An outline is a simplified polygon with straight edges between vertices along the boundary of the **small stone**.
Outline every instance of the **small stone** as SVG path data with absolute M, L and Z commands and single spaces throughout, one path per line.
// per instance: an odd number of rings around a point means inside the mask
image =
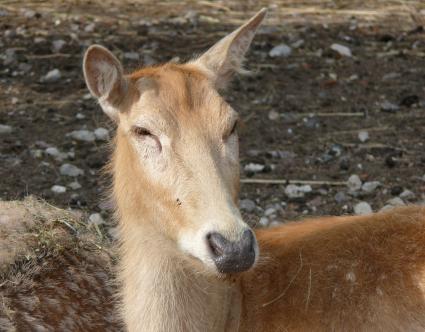
M 388 211 L 395 208 L 394 207 L 393 205 L 386 204 L 388 205 L 383 206 L 379 211 L 379 212 L 383 212 Z
M 30 149 L 30 153 L 33 158 L 37 158 L 37 159 L 42 157 L 42 150 L 38 149 Z
M 95 128 L 94 134 L 97 140 L 102 141 L 108 141 L 109 139 L 109 131 L 106 129 L 101 127 L 96 129 Z
M 279 119 L 280 115 L 279 113 L 274 110 L 271 110 L 268 114 L 269 121 L 270 120 L 274 121 L 278 119 Z
M 61 152 L 55 147 L 47 147 L 44 152 L 45 154 L 50 156 L 59 161 L 61 161 L 67 158 L 68 158 L 69 155 L 66 153 Z
M 81 113 L 77 113 L 76 115 L 76 119 L 77 119 L 81 120 L 86 118 L 86 116 L 85 115 Z
M 260 218 L 259 223 L 261 226 L 266 227 L 269 225 L 269 220 L 268 218 L 263 216 L 263 217 Z
M 242 201 L 241 199 L 239 206 L 240 204 L 240 209 L 250 213 L 251 212 L 253 212 L 255 210 L 256 206 L 255 202 L 249 199 L 243 199 Z
M 52 48 L 53 52 L 57 52 L 56 53 L 60 52 L 62 48 L 66 45 L 66 42 L 64 40 L 60 39 L 58 40 L 54 40 L 52 43 Z
M 98 213 L 94 213 L 90 215 L 88 219 L 88 224 L 91 225 L 99 225 L 97 226 L 104 224 L 105 222 L 101 215 Z
M 8 66 L 16 62 L 17 61 L 16 50 L 12 48 L 8 48 L 10 49 L 6 49 L 4 53 L 4 57 L 3 64 L 6 66 Z
M 51 187 L 51 191 L 57 194 L 61 194 L 66 192 L 66 187 L 59 185 L 55 185 Z
M 45 149 L 45 153 L 48 155 L 52 156 L 53 157 L 58 157 L 60 155 L 60 151 L 55 147 L 49 147 Z
M 404 206 L 405 204 L 403 200 L 399 197 L 395 197 L 391 199 L 386 202 L 388 204 L 394 206 Z
M 245 165 L 244 169 L 246 172 L 253 173 L 258 173 L 264 171 L 265 167 L 265 165 L 254 163 L 250 163 L 246 165 Z
M 366 202 L 360 202 L 354 206 L 354 213 L 357 215 L 362 215 L 369 214 L 373 212 L 371 206 Z
M 61 79 L 61 73 L 59 69 L 54 69 L 50 71 L 47 74 L 41 78 L 41 82 L 47 83 L 51 83 L 56 82 Z
M 281 44 L 272 48 L 269 53 L 269 56 L 273 58 L 274 57 L 287 57 L 292 53 L 292 49 L 287 45 L 285 44 Z
M 125 52 L 124 54 L 124 58 L 131 60 L 138 61 L 140 57 L 139 53 L 135 52 Z
M 81 185 L 78 181 L 74 181 L 70 183 L 69 182 L 68 187 L 69 187 L 74 190 L 77 190 L 83 187 Z
M 342 56 L 352 57 L 352 53 L 350 49 L 351 48 L 349 48 L 345 46 L 340 44 L 335 43 L 331 45 L 330 48 L 338 53 Z
M 406 189 L 398 196 L 404 200 L 412 200 L 416 198 L 416 194 L 411 191 L 407 189 Z
M 385 101 L 380 104 L 380 107 L 383 112 L 387 112 L 392 113 L 397 112 L 400 108 L 399 106 L 388 101 Z
M 89 23 L 91 24 L 86 25 L 84 29 L 86 33 L 87 32 L 93 32 L 95 28 L 95 24 L 93 23 Z
M 366 131 L 361 131 L 358 133 L 358 137 L 360 141 L 360 142 L 364 143 L 365 142 L 368 140 L 369 140 L 369 133 Z
M 337 193 L 334 197 L 335 201 L 340 204 L 346 202 L 348 199 L 347 195 L 343 192 L 341 191 Z
M 300 39 L 296 41 L 291 44 L 291 45 L 293 48 L 297 48 L 301 47 L 304 43 L 304 40 L 302 39 Z
M 34 18 L 36 16 L 36 12 L 30 9 L 22 9 L 22 11 L 23 15 L 27 18 Z
M 76 177 L 84 174 L 84 171 L 81 169 L 71 164 L 63 164 L 60 168 L 60 174 L 65 176 Z
M 13 130 L 11 126 L 7 125 L 4 125 L 0 124 L 0 134 L 8 134 L 12 133 Z
M 299 186 L 297 185 L 291 184 L 285 187 L 285 194 L 290 198 L 300 198 L 304 197 L 306 193 L 310 193 L 312 190 L 311 186 L 309 185 L 303 185 Z
M 347 185 L 350 191 L 356 191 L 360 190 L 362 186 L 362 182 L 359 177 L 358 175 L 354 174 L 350 176 L 347 182 Z
M 274 207 L 269 207 L 265 210 L 264 215 L 267 217 L 269 217 L 277 212 L 276 208 Z
M 86 130 L 79 130 L 69 133 L 69 135 L 74 139 L 80 141 L 91 142 L 95 141 L 96 136 L 95 135 L 93 132 Z
M 371 181 L 363 183 L 362 188 L 361 186 L 362 191 L 366 192 L 367 193 L 371 193 L 375 191 L 381 184 L 379 181 Z
M 400 77 L 401 75 L 401 74 L 396 72 L 393 72 L 383 75 L 382 80 L 385 81 L 395 79 Z

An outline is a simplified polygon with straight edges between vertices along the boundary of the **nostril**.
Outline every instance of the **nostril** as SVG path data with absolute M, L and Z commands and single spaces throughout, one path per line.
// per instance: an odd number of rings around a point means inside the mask
M 228 244 L 228 242 L 221 234 L 217 233 L 208 233 L 206 239 L 207 237 L 207 242 L 214 256 L 219 257 L 224 255 L 225 249 Z

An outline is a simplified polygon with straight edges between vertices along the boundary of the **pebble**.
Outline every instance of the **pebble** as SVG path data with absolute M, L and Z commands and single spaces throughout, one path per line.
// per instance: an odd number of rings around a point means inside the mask
M 367 193 L 371 193 L 375 191 L 381 184 L 379 181 L 369 181 L 364 183 L 363 184 L 361 188 L 362 190 L 363 191 Z
M 343 192 L 341 191 L 337 193 L 336 193 L 334 197 L 335 201 L 340 204 L 341 203 L 343 203 L 347 201 L 348 199 L 347 195 Z
M 397 112 L 400 108 L 399 106 L 388 101 L 385 101 L 380 104 L 380 107 L 382 111 L 391 113 L 393 112 Z
M 135 61 L 139 60 L 140 56 L 139 53 L 135 52 L 125 52 L 124 54 L 124 58 L 131 60 L 135 60 Z
M 30 149 L 30 153 L 33 158 L 41 158 L 42 156 L 42 150 L 38 149 Z
M 383 206 L 379 211 L 379 212 L 383 212 L 388 211 L 394 208 L 394 206 L 392 205 L 388 205 L 390 204 Z
M 76 177 L 84 174 L 84 171 L 81 169 L 71 164 L 67 164 L 69 163 L 61 165 L 60 170 L 60 174 L 65 176 Z
M 109 131 L 106 129 L 101 127 L 94 130 L 94 132 L 95 138 L 100 141 L 108 141 L 109 139 Z
M 274 110 L 271 110 L 268 114 L 269 121 L 270 120 L 274 121 L 278 119 L 279 119 L 280 115 L 279 113 Z
M 13 130 L 11 126 L 7 125 L 4 125 L 0 124 L 0 134 L 7 134 L 12 133 Z
M 3 64 L 6 66 L 8 66 L 12 64 L 17 60 L 16 51 L 14 48 L 8 48 L 4 53 L 4 57 Z
M 47 74 L 41 78 L 41 82 L 50 83 L 57 82 L 61 77 L 61 73 L 59 69 L 54 69 L 50 71 Z
M 270 217 L 272 215 L 277 213 L 277 209 L 274 207 L 269 207 L 265 210 L 264 214 L 266 217 Z
M 391 199 L 386 202 L 386 204 L 388 204 L 392 206 L 404 206 L 405 204 L 403 200 L 399 197 L 395 197 Z
M 70 183 L 69 182 L 68 187 L 69 187 L 74 190 L 77 190 L 83 187 L 81 185 L 78 181 L 74 181 Z
M 85 32 L 93 32 L 95 28 L 95 24 L 93 23 L 89 23 L 91 24 L 86 25 L 84 29 Z
M 373 212 L 371 206 L 366 202 L 360 202 L 354 206 L 354 213 L 357 215 L 362 215 L 369 214 Z
M 56 147 L 47 147 L 44 152 L 48 155 L 54 158 L 59 161 L 61 161 L 67 158 L 68 156 L 68 154 L 60 152 Z
M 269 225 L 269 220 L 268 218 L 263 216 L 263 217 L 260 218 L 259 223 L 261 226 L 266 227 Z
M 76 130 L 78 131 L 73 131 L 67 135 L 71 136 L 74 139 L 80 141 L 91 142 L 95 141 L 96 137 L 94 133 L 90 131 L 86 130 Z
M 274 47 L 270 50 L 269 55 L 271 57 L 287 57 L 292 53 L 292 49 L 287 45 L 285 44 L 281 44 Z
M 291 44 L 291 45 L 293 48 L 297 48 L 301 47 L 304 43 L 304 39 L 300 39 L 296 41 Z
M 331 45 L 330 48 L 338 53 L 343 56 L 351 57 L 352 56 L 352 52 L 351 52 L 350 48 L 349 48 L 345 46 L 340 44 L 335 43 Z
M 400 77 L 401 75 L 401 74 L 396 72 L 393 72 L 383 75 L 382 80 L 386 81 L 389 80 L 395 79 Z
M 347 185 L 350 191 L 356 191 L 360 190 L 362 186 L 362 182 L 359 177 L 358 175 L 354 174 L 350 176 L 347 182 Z
M 244 199 L 240 201 L 239 206 L 240 204 L 240 209 L 245 211 L 248 212 L 253 212 L 255 210 L 256 206 L 255 202 L 249 199 Z
M 257 173 L 261 172 L 265 169 L 265 165 L 254 163 L 250 163 L 246 165 L 245 165 L 244 169 L 246 172 Z
M 105 222 L 102 216 L 98 213 L 94 213 L 90 215 L 88 219 L 88 224 L 91 225 L 101 225 L 105 223 Z
M 310 193 L 312 190 L 311 186 L 309 185 L 303 185 L 299 186 L 297 185 L 291 184 L 285 187 L 285 194 L 290 198 L 299 198 L 304 197 L 306 193 Z
M 54 185 L 51 187 L 51 191 L 57 194 L 61 194 L 66 192 L 66 187 L 59 185 Z
M 52 48 L 53 52 L 60 52 L 62 48 L 66 45 L 66 42 L 64 40 L 60 39 L 58 40 L 54 40 L 52 43 Z
M 369 140 L 369 133 L 366 131 L 361 131 L 358 133 L 358 137 L 360 141 L 361 142 L 363 143 Z
M 411 191 L 407 189 L 406 189 L 398 196 L 401 198 L 405 200 L 410 200 L 415 199 L 416 195 Z

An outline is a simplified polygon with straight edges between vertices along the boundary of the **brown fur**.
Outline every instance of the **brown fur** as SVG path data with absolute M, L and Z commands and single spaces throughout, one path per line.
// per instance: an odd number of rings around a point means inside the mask
M 411 206 L 373 215 L 354 217 L 334 217 L 314 219 L 285 225 L 278 228 L 257 231 L 257 237 L 266 263 L 259 266 L 242 277 L 242 292 L 244 299 L 242 319 L 242 330 L 253 331 L 425 331 L 425 207 Z
M 115 287 L 112 281 L 112 262 L 106 241 L 101 241 L 90 231 L 84 228 L 80 217 L 66 211 L 52 207 L 31 197 L 21 202 L 0 202 L 0 243 L 2 263 L 0 267 L 0 331 L 116 331 L 122 328 L 115 309 L 114 291 Z

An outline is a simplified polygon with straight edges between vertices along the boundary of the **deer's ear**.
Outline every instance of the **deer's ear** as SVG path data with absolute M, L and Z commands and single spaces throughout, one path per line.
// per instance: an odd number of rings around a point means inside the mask
M 245 55 L 259 26 L 265 17 L 267 9 L 263 8 L 246 23 L 236 30 L 222 39 L 192 63 L 202 66 L 205 70 L 206 69 L 217 88 L 223 88 L 235 72 L 240 72 Z
M 127 94 L 128 86 L 127 80 L 123 74 L 122 66 L 119 60 L 109 51 L 105 48 L 99 45 L 92 45 L 87 50 L 84 57 L 83 66 L 84 75 L 87 86 L 93 96 L 97 98 L 104 112 L 111 118 L 116 121 L 118 120 L 119 106 L 122 101 Z

